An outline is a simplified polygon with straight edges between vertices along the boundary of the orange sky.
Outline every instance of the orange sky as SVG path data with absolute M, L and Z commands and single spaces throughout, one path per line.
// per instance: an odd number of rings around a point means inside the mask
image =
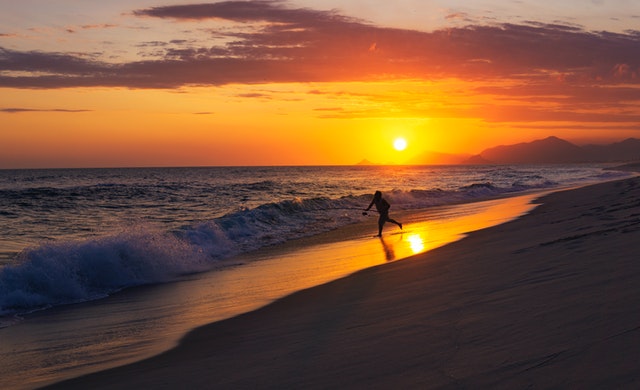
M 429 30 L 380 25 L 356 15 L 295 2 L 231 2 L 191 5 L 187 2 L 161 8 L 146 0 L 118 11 L 105 11 L 73 29 L 64 23 L 4 24 L 6 31 L 0 30 L 0 168 L 55 167 L 353 164 L 365 158 L 378 163 L 405 163 L 426 151 L 475 154 L 490 146 L 526 141 L 553 135 L 577 142 L 602 142 L 640 136 L 640 31 L 595 32 L 580 24 L 525 20 L 516 25 L 497 20 L 486 22 L 467 14 L 465 24 L 450 10 L 442 16 L 444 23 Z M 399 136 L 409 141 L 406 151 L 393 150 L 393 140 Z

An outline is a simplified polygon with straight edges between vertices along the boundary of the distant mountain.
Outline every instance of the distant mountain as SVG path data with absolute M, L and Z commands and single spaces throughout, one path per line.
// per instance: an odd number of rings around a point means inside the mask
M 414 165 L 453 165 L 462 164 L 472 157 L 471 155 L 465 154 L 451 154 L 427 151 L 407 161 L 407 164 Z
M 484 158 L 480 155 L 476 155 L 469 158 L 462 162 L 462 164 L 473 165 L 482 165 L 491 164 L 493 163 L 489 161 Z
M 364 159 L 362 160 L 355 165 L 375 165 L 377 164 L 373 163 L 370 161 L 366 159 Z
M 531 142 L 512 145 L 500 146 L 495 147 L 484 150 L 480 155 L 484 159 L 491 162 L 511 164 L 522 163 L 566 163 L 583 162 L 587 160 L 583 151 L 577 146 L 567 141 L 554 137 L 548 137 L 548 138 Z
M 581 147 L 590 154 L 590 158 L 594 161 L 610 162 L 633 161 L 640 161 L 640 140 L 634 138 L 630 138 L 623 141 L 607 145 L 586 145 Z
M 541 140 L 511 145 L 504 145 L 486 149 L 478 155 L 471 158 L 464 162 L 468 164 L 474 163 L 519 164 L 548 163 L 575 163 L 598 162 L 622 162 L 640 160 L 640 140 L 631 138 L 620 142 L 607 145 L 594 145 L 578 146 L 567 141 L 553 136 Z

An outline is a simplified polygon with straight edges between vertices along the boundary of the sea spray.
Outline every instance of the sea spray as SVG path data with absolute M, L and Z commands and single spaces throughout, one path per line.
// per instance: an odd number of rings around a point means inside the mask
M 202 271 L 209 268 L 206 257 L 181 240 L 170 234 L 151 233 L 143 232 L 122 233 L 115 236 L 78 242 L 74 241 L 47 243 L 35 248 L 27 249 L 18 255 L 17 264 L 0 269 L 0 314 L 4 314 L 37 310 L 57 305 L 88 301 L 101 298 L 127 287 L 169 281 L 184 273 Z

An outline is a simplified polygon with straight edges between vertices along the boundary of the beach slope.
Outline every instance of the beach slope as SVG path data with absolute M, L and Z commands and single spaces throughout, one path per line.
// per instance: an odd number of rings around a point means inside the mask
M 640 178 L 634 178 L 550 194 L 540 200 L 543 204 L 521 219 L 473 233 L 460 241 L 408 259 L 365 270 L 333 282 L 293 294 L 259 310 L 197 329 L 186 336 L 178 347 L 151 359 L 63 382 L 51 387 L 68 389 L 215 388 L 545 388 L 640 388 L 640 221 Z

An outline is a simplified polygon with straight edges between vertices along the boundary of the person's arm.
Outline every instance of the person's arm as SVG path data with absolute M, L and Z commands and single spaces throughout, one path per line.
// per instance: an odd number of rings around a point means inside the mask
M 364 210 L 366 211 L 370 210 L 373 205 L 374 205 L 375 201 L 375 196 L 374 198 L 371 202 L 370 205 Z

